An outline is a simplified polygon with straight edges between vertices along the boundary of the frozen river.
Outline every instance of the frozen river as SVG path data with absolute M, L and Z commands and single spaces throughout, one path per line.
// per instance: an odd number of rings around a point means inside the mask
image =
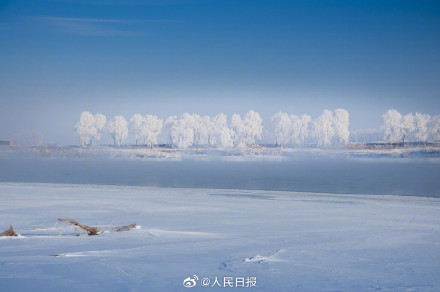
M 0 157 L 0 182 L 29 182 L 118 185 L 176 187 L 195 188 L 210 188 L 276 190 L 310 192 L 360 194 L 387 194 L 440 197 L 440 158 L 352 158 L 344 156 L 304 156 L 258 159 L 251 159 L 236 157 L 226 159 L 199 157 L 193 157 L 176 160 L 132 159 L 108 159 L 36 158 L 22 159 Z
M 391 196 L 347 195 L 266 191 L 132 187 L 43 184 L 0 183 L 0 221 L 5 229 L 12 223 L 22 237 L 0 239 L 0 291 L 224 291 L 354 291 L 440 291 L 440 201 L 436 198 Z M 59 217 L 72 218 L 84 224 L 101 227 L 122 225 L 137 222 L 142 228 L 124 232 L 108 232 L 95 236 L 74 236 L 75 232 L 70 223 L 57 223 Z M 189 290 L 183 286 L 183 280 L 189 277 L 195 279 L 194 274 L 197 278 L 196 286 Z M 256 287 L 241 288 L 242 279 L 255 278 Z M 224 287 L 225 279 L 231 279 L 235 288 Z M 217 276 L 222 287 L 214 283 Z
M 222 291 L 233 288 L 223 286 L 231 280 L 236 289 L 251 291 L 440 291 L 440 167 L 439 158 L 363 157 L 324 155 L 295 155 L 284 157 L 208 157 L 199 155 L 175 159 L 71 158 L 0 157 L 0 227 L 2 232 L 12 224 L 21 237 L 0 238 L 0 291 L 191 291 L 184 287 L 184 280 L 195 285 L 191 290 Z M 71 218 L 83 224 L 100 228 L 137 223 L 141 228 L 123 232 L 105 232 L 97 236 L 87 236 L 67 223 L 58 222 L 57 218 Z M 215 283 L 217 277 L 221 288 Z

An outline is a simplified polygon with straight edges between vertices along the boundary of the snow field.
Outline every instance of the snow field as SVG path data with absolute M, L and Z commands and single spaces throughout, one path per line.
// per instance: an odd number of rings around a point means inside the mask
M 244 277 L 253 276 L 257 278 L 257 287 L 236 289 L 259 291 L 437 291 L 440 287 L 440 200 L 436 198 L 364 195 L 346 195 L 265 191 L 99 186 L 91 185 L 1 183 L 0 188 L 0 221 L 4 230 L 12 224 L 21 237 L 0 239 L 0 291 L 189 291 L 181 283 L 186 278 L 195 274 L 200 278 Z M 71 218 L 83 224 L 100 227 L 125 225 L 136 222 L 141 228 L 125 232 L 105 232 L 97 236 L 79 235 L 69 223 L 57 223 L 57 218 Z M 232 288 L 201 287 L 199 282 L 194 290 L 221 291 Z

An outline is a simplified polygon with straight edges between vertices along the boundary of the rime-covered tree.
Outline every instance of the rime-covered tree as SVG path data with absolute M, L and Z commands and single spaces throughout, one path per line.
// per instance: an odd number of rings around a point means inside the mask
M 310 127 L 309 125 L 312 119 L 309 115 L 305 114 L 299 117 L 299 116 L 292 114 L 291 116 L 290 114 L 291 128 L 291 140 L 293 145 L 299 145 L 304 144 L 306 140 L 309 135 Z
M 234 147 L 233 135 L 233 131 L 227 127 L 222 127 L 219 131 L 219 137 L 220 145 L 219 143 L 220 148 L 224 149 L 228 149 Z
M 242 140 L 241 138 L 244 130 L 244 125 L 240 115 L 238 114 L 233 114 L 231 118 L 230 128 L 232 131 L 232 137 L 234 146 L 238 146 L 241 144 Z
M 158 143 L 158 135 L 161 133 L 163 124 L 163 120 L 154 115 L 146 115 L 144 118 L 142 125 L 142 136 L 145 137 L 145 141 L 146 145 L 152 148 L 152 146 Z
M 301 125 L 298 138 L 299 144 L 304 144 L 309 136 L 310 128 L 310 124 L 312 120 L 312 119 L 309 115 L 305 114 L 303 114 L 300 118 Z
M 339 144 L 342 143 L 347 143 L 349 139 L 349 114 L 347 110 L 339 108 L 339 109 L 334 110 L 333 117 L 333 125 L 336 139 Z
M 431 119 L 430 115 L 418 113 L 416 113 L 415 116 L 415 138 L 417 142 L 423 142 L 427 141 L 428 135 L 428 125 Z
M 75 130 L 76 128 L 76 134 L 79 136 L 83 146 L 90 146 L 93 138 L 96 137 L 97 133 L 96 123 L 95 116 L 89 112 L 87 111 L 83 111 L 80 116 L 80 119 L 76 125 Z
M 234 146 L 233 139 L 233 133 L 231 129 L 229 129 L 227 122 L 227 117 L 225 114 L 221 113 L 215 116 L 212 120 L 214 128 L 214 136 L 215 142 L 219 147 L 224 149 L 231 148 Z
M 313 125 L 314 133 L 317 143 L 320 146 L 326 146 L 330 145 L 333 137 L 335 133 L 333 126 L 333 115 L 331 111 L 329 110 L 324 110 L 322 114 L 315 120 L 313 121 Z
M 188 127 L 192 128 L 193 136 L 194 134 L 193 141 L 193 146 L 197 147 L 198 149 L 200 145 L 202 140 L 203 135 L 205 132 L 205 126 L 202 119 L 200 115 L 196 114 L 189 114 L 185 113 L 183 116 L 183 120 L 184 118 Z
M 112 120 L 107 123 L 107 130 L 108 132 L 112 137 L 114 141 L 114 145 L 119 146 L 121 145 L 123 141 L 127 138 L 128 134 L 128 125 L 126 119 L 122 116 L 114 116 Z
M 179 148 L 186 148 L 190 146 L 199 147 L 202 141 L 202 139 L 206 132 L 206 127 L 203 120 L 201 116 L 197 114 L 184 113 L 175 125 L 175 129 L 174 134 L 177 134 L 178 140 L 182 141 L 177 144 L 180 144 Z M 187 137 L 190 133 L 194 136 L 191 138 Z M 192 144 L 185 145 L 190 142 Z
M 242 137 L 243 135 L 245 145 L 249 146 L 254 144 L 256 139 L 261 139 L 262 129 L 263 131 L 262 123 L 262 119 L 258 112 L 253 111 L 255 110 L 251 110 L 245 114 L 243 121 L 243 128 Z
M 157 139 L 162 130 L 163 122 L 161 119 L 156 116 L 152 115 L 147 115 L 144 117 L 139 114 L 135 114 L 130 120 L 132 129 L 136 139 L 136 145 L 145 144 L 150 147 L 157 143 Z
M 206 139 L 207 144 L 212 147 L 216 144 L 216 135 L 215 120 L 209 116 L 204 116 L 202 117 L 203 129 L 203 135 Z
M 142 143 L 143 136 L 142 135 L 142 126 L 144 119 L 144 117 L 140 114 L 134 114 L 130 120 L 131 127 L 136 140 L 136 145 L 138 145 L 141 143 Z
M 275 138 L 275 142 L 277 146 L 279 145 L 282 147 L 287 144 L 290 139 L 291 127 L 292 126 L 291 121 L 288 114 L 280 111 L 271 117 L 272 125 L 274 132 Z
M 171 119 L 166 121 L 171 123 L 171 133 L 172 144 L 177 146 L 179 148 L 185 149 L 189 147 L 194 144 L 194 130 L 192 126 L 192 121 L 190 115 L 186 113 L 180 118 Z
M 413 114 L 412 113 L 406 114 L 408 115 L 403 116 L 401 124 L 401 134 L 403 145 L 405 142 L 405 140 L 410 140 L 410 136 L 412 135 L 415 130 L 415 118 Z
M 83 146 L 90 146 L 94 140 L 98 144 L 101 137 L 102 130 L 104 129 L 106 122 L 106 118 L 104 114 L 98 113 L 94 115 L 87 111 L 81 112 L 80 121 L 76 124 L 76 133 L 80 138 Z
M 174 145 L 173 142 L 172 131 L 172 127 L 175 122 L 177 118 L 177 116 L 173 115 L 171 116 L 169 116 L 165 121 L 165 127 L 166 127 L 169 134 L 168 135 L 169 143 L 171 147 Z
M 95 124 L 96 132 L 95 139 L 98 144 L 101 138 L 101 134 L 104 128 L 105 128 L 106 120 L 106 116 L 100 113 L 96 113 L 95 116 Z
M 299 145 L 301 144 L 300 137 L 301 132 L 302 124 L 301 118 L 294 114 L 292 114 L 289 116 L 290 126 L 290 131 L 289 131 L 291 143 L 294 145 Z
M 384 140 L 389 143 L 397 142 L 401 140 L 402 140 L 402 116 L 397 110 L 393 109 L 389 109 L 382 117 L 383 121 L 382 127 L 384 132 Z
M 430 132 L 432 136 L 432 139 L 436 141 L 440 140 L 440 115 L 436 115 L 438 116 L 434 116 L 431 120 Z

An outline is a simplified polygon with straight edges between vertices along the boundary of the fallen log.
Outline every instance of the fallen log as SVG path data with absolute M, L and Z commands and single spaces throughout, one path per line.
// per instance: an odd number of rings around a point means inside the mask
M 87 231 L 88 231 L 88 235 L 97 235 L 101 233 L 106 230 L 117 231 L 115 232 L 127 231 L 135 228 L 136 227 L 136 223 L 131 224 L 129 225 L 121 226 L 110 228 L 106 228 L 100 229 L 96 227 L 92 227 L 80 224 L 74 220 L 65 218 L 67 219 L 57 219 L 60 221 L 66 221 L 72 223 L 72 224 L 81 228 Z
M 11 227 L 7 230 L 6 230 L 0 234 L 0 236 L 18 236 L 18 232 L 17 234 L 13 229 L 12 225 L 9 226 Z
M 77 226 L 87 231 L 88 231 L 88 235 L 98 235 L 100 233 L 98 228 L 94 227 L 90 227 L 90 226 L 83 225 L 71 219 L 67 219 L 67 218 L 65 219 L 57 219 L 60 221 L 66 221 L 72 223 L 72 224 Z

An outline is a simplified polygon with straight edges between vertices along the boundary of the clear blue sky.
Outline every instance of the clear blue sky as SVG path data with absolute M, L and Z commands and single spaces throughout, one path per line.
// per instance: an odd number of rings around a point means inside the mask
M 1 0 L 0 7 L 0 139 L 7 139 L 20 132 L 38 131 L 44 134 L 46 143 L 77 144 L 78 140 L 72 132 L 81 110 L 98 111 L 108 116 L 123 114 L 128 118 L 135 113 L 152 113 L 162 117 L 187 112 L 206 114 L 244 112 L 251 108 L 260 112 L 265 120 L 279 110 L 298 114 L 307 113 L 315 117 L 324 109 L 345 108 L 351 113 L 351 129 L 379 127 L 382 112 L 393 107 L 404 113 L 417 111 L 432 114 L 440 114 L 440 1 L 406 0 L 386 1 L 314 1 L 202 0 L 196 1 L 174 0 L 120 0 L 51 0 L 15 1 Z

